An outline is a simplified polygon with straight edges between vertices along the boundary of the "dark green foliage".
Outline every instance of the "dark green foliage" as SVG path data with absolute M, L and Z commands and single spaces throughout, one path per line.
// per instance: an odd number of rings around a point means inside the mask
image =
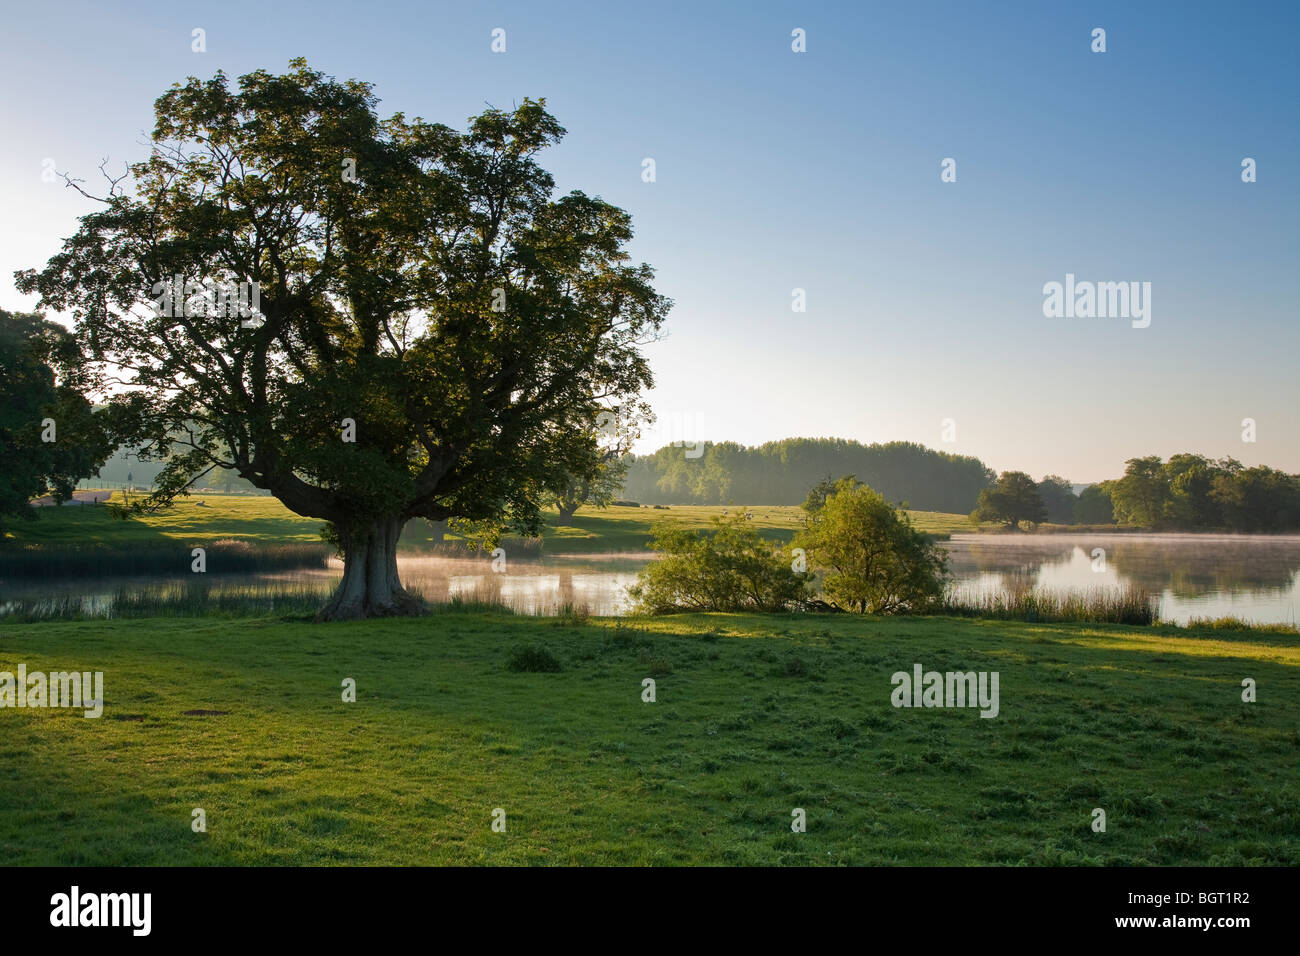
M 1002 523 L 1010 528 L 1019 529 L 1021 521 L 1034 526 L 1046 519 L 1047 511 L 1037 485 L 1028 474 L 1018 471 L 1011 471 L 1000 474 L 995 487 L 980 492 L 977 506 L 971 516 L 977 520 Z
M 1109 492 L 1101 485 L 1094 484 L 1087 487 L 1079 495 L 1074 506 L 1074 523 L 1081 524 L 1096 525 L 1113 523 L 1114 519 L 1113 506 Z
M 1248 533 L 1292 531 L 1300 528 L 1300 478 L 1263 465 L 1247 468 L 1231 457 L 1215 461 L 1199 455 L 1179 454 L 1164 462 L 1157 456 L 1129 459 L 1124 477 L 1103 484 L 1112 499 L 1116 521 L 1145 528 L 1195 531 L 1220 530 Z
M 35 314 L 13 314 L 0 309 L 0 529 L 8 517 L 35 518 L 38 512 L 28 505 L 33 498 L 51 494 L 58 502 L 70 498 L 78 480 L 93 474 L 113 450 L 105 426 L 107 415 L 96 415 L 83 393 L 93 382 L 85 371 L 75 339 L 66 329 Z M 52 441 L 43 440 L 46 419 L 53 423 Z
M 1057 475 L 1047 475 L 1036 486 L 1045 511 L 1045 521 L 1057 524 L 1069 524 L 1075 521 L 1075 508 L 1078 500 L 1073 491 L 1073 487 L 1069 481 Z
M 527 645 L 514 648 L 510 654 L 508 662 L 509 670 L 517 672 L 542 673 L 559 673 L 562 669 L 560 661 L 547 649 L 538 645 Z

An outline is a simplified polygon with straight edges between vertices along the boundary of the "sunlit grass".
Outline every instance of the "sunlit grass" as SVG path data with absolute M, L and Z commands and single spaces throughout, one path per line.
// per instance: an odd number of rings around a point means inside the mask
M 160 619 L 0 626 L 0 670 L 103 670 L 106 702 L 102 719 L 53 710 L 0 711 L 0 846 L 10 864 L 840 864 L 1295 865 L 1300 862 L 1300 740 L 1293 715 L 1300 686 L 1300 652 L 1282 635 L 1114 626 L 836 616 L 682 615 L 661 619 L 544 619 L 472 612 L 322 626 L 288 619 Z M 916 663 L 933 670 L 998 670 L 1001 714 L 985 720 L 973 709 L 894 709 L 890 675 Z M 522 649 L 553 656 L 559 672 L 511 671 Z M 498 806 L 507 812 L 507 833 L 492 833 L 491 814 Z M 789 830 L 794 807 L 807 811 L 808 833 Z M 1258 703 L 1241 702 L 1241 680 L 1258 682 Z M 193 808 L 207 811 L 208 833 L 190 831 Z M 1107 810 L 1107 833 L 1089 828 L 1094 807 Z M 654 675 L 658 700 L 642 703 L 643 679 Z M 345 677 L 356 681 L 357 703 L 340 699 Z
M 296 516 L 275 498 L 264 496 L 194 494 L 153 515 L 117 517 L 106 504 L 39 508 L 33 521 L 13 520 L 6 523 L 7 545 L 52 546 L 134 546 L 143 543 L 163 545 L 173 542 L 200 544 L 221 539 L 239 539 L 263 544 L 320 543 L 321 520 Z M 111 503 L 121 504 L 123 492 L 115 491 Z

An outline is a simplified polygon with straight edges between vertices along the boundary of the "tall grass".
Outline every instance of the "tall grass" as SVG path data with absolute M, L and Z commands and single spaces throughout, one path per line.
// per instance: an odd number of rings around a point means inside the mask
M 486 598 L 476 594 L 464 595 L 458 594 L 450 597 L 447 601 L 430 603 L 429 608 L 432 613 L 471 614 L 475 615 L 488 613 L 509 614 L 515 614 L 515 610 L 501 599 L 499 595 L 494 598 Z
M 940 614 L 965 617 L 1059 623 L 1111 623 L 1137 625 L 1151 625 L 1158 622 L 1158 598 L 1146 591 L 1123 587 L 1080 590 L 1053 590 L 1019 587 L 1012 589 L 992 592 L 974 593 L 950 589 L 936 610 Z
M 1188 630 L 1197 629 L 1242 631 L 1247 630 L 1268 633 L 1292 635 L 1300 634 L 1300 628 L 1294 623 L 1279 622 L 1275 623 L 1260 623 L 1250 622 L 1235 616 L 1223 616 L 1215 618 L 1199 617 L 1191 618 L 1185 626 Z
M 270 614 L 291 615 L 313 614 L 326 602 L 332 590 L 332 585 L 258 583 L 224 584 L 201 579 L 182 584 L 177 583 L 138 588 L 120 586 L 109 596 L 58 595 L 46 598 L 22 598 L 0 604 L 0 621 L 13 622 L 207 616 L 212 617 L 238 617 Z
M 193 559 L 191 545 L 181 541 L 165 544 L 134 545 L 117 548 L 97 546 L 73 547 L 25 547 L 0 550 L 0 578 L 97 577 L 140 575 L 161 575 L 189 573 Z M 262 545 L 240 540 L 227 539 L 203 543 L 207 571 L 213 573 L 254 573 L 310 568 L 326 568 L 333 550 L 325 543 Z

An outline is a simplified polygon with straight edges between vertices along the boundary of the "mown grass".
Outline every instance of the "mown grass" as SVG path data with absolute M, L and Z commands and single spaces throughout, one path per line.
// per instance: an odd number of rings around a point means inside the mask
M 1300 740 L 1295 721 L 1300 655 L 1294 636 L 1214 630 L 833 616 L 685 615 L 659 619 L 538 619 L 472 611 L 420 619 L 324 625 L 282 619 L 121 621 L 0 626 L 0 670 L 103 670 L 105 715 L 96 721 L 65 711 L 0 709 L 0 852 L 10 864 L 928 864 L 1297 864 L 1300 860 Z M 894 709 L 890 676 L 916 663 L 933 670 L 998 670 L 1001 714 L 985 720 L 973 709 Z M 1258 703 L 1241 702 L 1241 680 L 1258 681 Z M 807 833 L 789 830 L 795 807 L 807 811 Z M 1089 828 L 1095 806 L 1107 811 L 1106 833 Z M 207 833 L 190 830 L 195 807 L 207 811 Z M 357 703 L 341 701 L 343 679 L 356 680 Z M 507 832 L 490 830 L 495 807 L 507 812 Z M 646 677 L 656 680 L 656 703 L 641 701 Z

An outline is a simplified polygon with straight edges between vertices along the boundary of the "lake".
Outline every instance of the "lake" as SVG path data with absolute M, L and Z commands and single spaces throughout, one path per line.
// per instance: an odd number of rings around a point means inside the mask
M 1184 624 L 1192 617 L 1234 616 L 1257 623 L 1295 623 L 1300 586 L 1300 536 L 1191 535 L 1187 534 L 988 535 L 960 534 L 947 541 L 954 590 L 979 593 L 1028 587 L 1058 590 L 1133 587 L 1158 595 L 1161 619 Z M 441 602 L 456 598 L 504 603 L 522 614 L 553 614 L 567 605 L 584 606 L 595 615 L 619 615 L 628 609 L 626 591 L 648 559 L 644 552 L 608 554 L 554 555 L 540 560 L 508 559 L 501 570 L 493 570 L 492 558 L 401 555 L 398 560 L 403 583 L 429 600 Z M 194 583 L 193 576 L 0 582 L 0 614 L 6 601 L 80 594 L 86 611 L 104 608 L 119 587 L 149 589 Z M 206 576 L 213 587 L 304 585 L 329 588 L 341 573 L 341 565 L 334 561 L 329 569 L 254 575 Z
M 1145 590 L 1159 597 L 1160 619 L 1185 625 L 1190 618 L 1232 616 L 1256 623 L 1294 623 L 1300 589 L 1300 536 L 1273 536 L 1190 534 L 1113 534 L 991 535 L 961 534 L 947 542 L 955 589 L 979 593 L 1027 586 L 1055 590 L 1127 587 Z

